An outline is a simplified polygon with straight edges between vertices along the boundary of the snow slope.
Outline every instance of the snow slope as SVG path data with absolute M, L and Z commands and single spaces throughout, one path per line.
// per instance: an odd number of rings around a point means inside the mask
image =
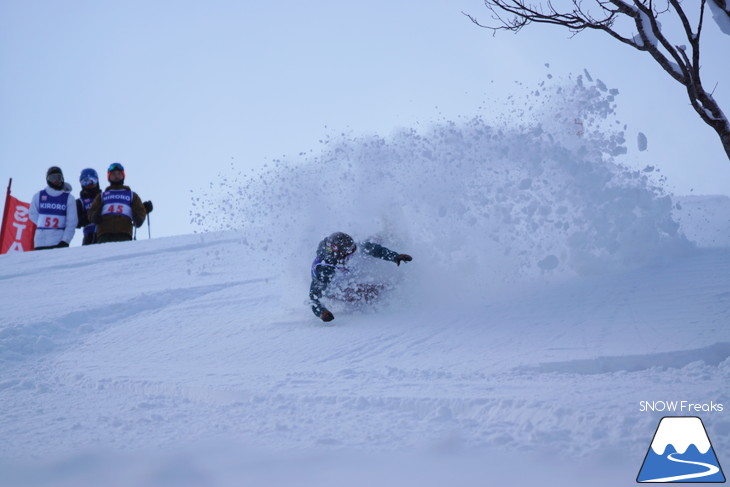
M 282 277 L 268 274 L 246 258 L 245 246 L 234 232 L 3 257 L 0 289 L 7 299 L 0 343 L 2 410 L 0 456 L 14 486 L 39 476 L 36 485 L 78 485 L 78 479 L 117 478 L 129 474 L 131 485 L 149 485 L 169 475 L 186 477 L 194 485 L 233 485 L 242 477 L 294 483 L 333 469 L 338 480 L 375 474 L 366 465 L 393 469 L 408 478 L 441 463 L 438 472 L 470 472 L 464 482 L 475 485 L 497 465 L 513 464 L 527 482 L 540 480 L 539 471 L 530 476 L 529 465 L 540 465 L 534 454 L 551 453 L 564 481 L 585 472 L 570 467 L 576 457 L 595 461 L 614 480 L 634 476 L 661 413 L 639 412 L 641 400 L 684 400 L 730 404 L 727 386 L 730 373 L 730 339 L 727 328 L 730 305 L 730 249 L 703 250 L 671 264 L 600 276 L 577 278 L 514 298 L 467 303 L 447 298 L 445 306 L 397 302 L 376 313 L 341 314 L 332 326 L 322 326 L 305 307 L 306 285 L 296 289 Z M 715 413 L 704 417 L 717 452 L 729 451 L 727 415 Z M 394 466 L 384 452 L 394 452 L 406 458 Z M 515 457 L 493 461 L 492 449 Z M 79 284 L 91 278 L 93 285 L 81 293 Z M 257 467 L 245 466 L 253 456 Z
M 586 114 L 585 134 L 559 132 L 567 124 L 495 127 L 482 120 L 437 124 L 424 133 L 406 132 L 387 138 L 342 138 L 303 160 L 278 162 L 267 172 L 221 184 L 201 201 L 200 219 L 233 230 L 0 257 L 0 294 L 3 298 L 0 344 L 0 485 L 486 485 L 617 485 L 633 483 L 662 413 L 642 411 L 641 400 L 724 404 L 724 412 L 700 412 L 722 465 L 730 449 L 730 331 L 730 247 L 697 247 L 702 227 L 685 214 L 683 225 L 694 224 L 694 244 L 672 217 L 678 207 L 647 171 L 631 171 L 615 163 L 610 155 L 622 148 L 620 135 L 591 130 L 589 118 L 610 112 L 610 92 L 579 80 L 572 103 Z M 382 238 L 385 244 L 414 255 L 414 262 L 398 267 L 377 260 L 371 264 L 400 278 L 399 288 L 375 308 L 357 311 L 333 305 L 336 319 L 329 327 L 314 318 L 307 306 L 309 267 L 318 240 L 335 229 Z

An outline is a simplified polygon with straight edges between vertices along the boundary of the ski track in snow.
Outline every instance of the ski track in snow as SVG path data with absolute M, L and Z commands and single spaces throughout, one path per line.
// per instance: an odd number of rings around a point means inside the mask
M 33 308 L 34 296 L 19 296 L 8 309 L 13 321 L 0 329 L 2 436 L 14 440 L 0 444 L 0 458 L 31 461 L 99 447 L 130 452 L 235 439 L 247 447 L 285 451 L 314 449 L 399 451 L 443 443 L 467 448 L 541 452 L 547 445 L 563 454 L 585 456 L 608 450 L 641 453 L 658 415 L 638 412 L 639 400 L 685 399 L 729 402 L 730 348 L 726 327 L 730 306 L 730 250 L 704 250 L 671 265 L 575 279 L 530 289 L 528 297 L 507 297 L 495 302 L 460 303 L 456 306 L 387 306 L 377 313 L 342 313 L 332 326 L 322 326 L 306 309 L 306 280 L 293 284 L 288 277 L 251 273 L 234 261 L 244 247 L 235 236 L 220 234 L 47 253 L 41 263 L 23 256 L 6 257 L 6 274 L 21 276 L 0 281 L 0 293 L 31 286 L 42 273 L 47 282 L 79 282 L 86 275 L 87 250 L 106 254 L 96 259 L 111 273 L 120 272 L 117 300 L 105 304 L 108 286 L 46 296 L 49 306 Z M 730 448 L 725 435 L 713 435 L 717 449 Z M 730 422 L 714 421 L 717 431 L 728 431 Z

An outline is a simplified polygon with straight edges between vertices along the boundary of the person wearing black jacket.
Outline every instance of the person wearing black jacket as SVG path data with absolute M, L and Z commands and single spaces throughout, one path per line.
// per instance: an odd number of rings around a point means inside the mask
M 81 187 L 80 196 L 76 201 L 78 220 L 77 228 L 83 228 L 83 237 L 82 246 L 96 243 L 96 224 L 90 222 L 87 213 L 91 206 L 94 200 L 101 192 L 99 185 L 99 180 L 97 172 L 93 168 L 88 168 L 81 171 L 79 180 Z
M 323 321 L 328 322 L 334 320 L 334 315 L 321 303 L 321 298 L 339 269 L 346 268 L 347 261 L 358 249 L 352 237 L 342 232 L 335 232 L 320 242 L 318 246 L 316 257 L 312 264 L 311 273 L 312 279 L 310 287 L 310 299 L 312 312 Z M 395 263 L 399 266 L 401 262 L 409 262 L 413 260 L 409 254 L 400 254 L 376 243 L 364 241 L 361 245 L 363 254 Z

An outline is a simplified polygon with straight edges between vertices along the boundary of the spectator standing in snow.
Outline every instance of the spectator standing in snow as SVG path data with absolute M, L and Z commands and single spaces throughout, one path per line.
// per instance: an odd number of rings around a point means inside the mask
M 37 227 L 34 239 L 34 250 L 68 247 L 73 238 L 78 219 L 75 200 L 71 194 L 72 189 L 70 185 L 65 183 L 62 171 L 59 167 L 54 166 L 47 169 L 46 181 L 48 186 L 34 195 L 30 206 L 29 217 Z
M 97 172 L 94 169 L 88 168 L 81 171 L 79 180 L 81 187 L 80 196 L 76 201 L 78 220 L 77 228 L 83 228 L 83 238 L 82 245 L 88 245 L 96 243 L 96 225 L 90 222 L 88 218 L 88 212 L 94 200 L 101 192 L 99 185 L 99 180 Z
M 107 178 L 110 185 L 100 194 L 96 197 L 91 206 L 88 213 L 89 222 L 96 225 L 96 243 L 128 241 L 133 239 L 133 227 L 139 227 L 144 223 L 147 213 L 152 210 L 151 202 L 142 202 L 139 196 L 124 184 L 125 178 L 125 171 L 123 166 L 116 161 L 108 167 Z
M 320 242 L 318 246 L 316 257 L 312 265 L 311 272 L 310 299 L 313 313 L 323 321 L 328 322 L 333 320 L 334 316 L 321 302 L 321 298 L 338 271 L 346 269 L 347 260 L 357 251 L 357 246 L 350 235 L 340 232 L 335 232 Z M 412 257 L 407 254 L 400 254 L 376 243 L 370 242 L 363 242 L 361 251 L 366 255 L 395 263 L 399 266 L 401 262 L 412 262 Z

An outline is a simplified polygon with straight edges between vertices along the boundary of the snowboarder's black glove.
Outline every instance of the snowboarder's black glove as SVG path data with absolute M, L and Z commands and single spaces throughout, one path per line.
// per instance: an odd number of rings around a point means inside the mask
M 151 201 L 146 201 L 142 203 L 145 209 L 147 214 L 151 213 L 153 210 L 153 205 Z
M 320 317 L 322 321 L 327 322 L 334 320 L 334 316 L 330 311 L 325 309 L 321 312 Z
M 398 254 L 395 259 L 395 263 L 399 266 L 401 262 L 409 262 L 413 260 L 411 256 L 407 254 Z
M 57 248 L 62 248 L 69 247 L 69 244 L 63 240 L 56 245 Z

